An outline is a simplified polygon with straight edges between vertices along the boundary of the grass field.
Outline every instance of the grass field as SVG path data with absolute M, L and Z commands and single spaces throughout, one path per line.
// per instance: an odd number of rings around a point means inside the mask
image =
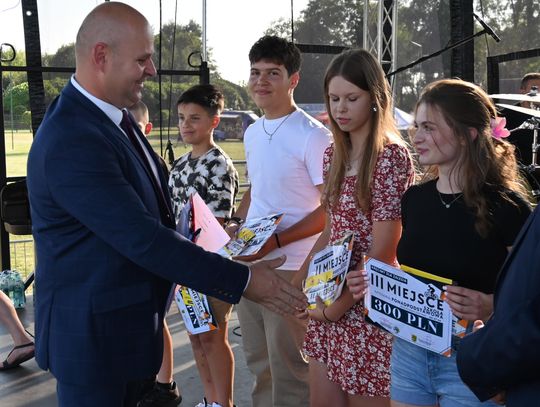
M 5 134 L 6 164 L 7 176 L 11 177 L 26 176 L 26 171 L 27 157 L 32 141 L 32 136 L 30 132 L 20 131 L 7 131 Z M 34 252 L 32 236 L 10 235 L 11 268 L 16 269 L 26 278 L 34 269 Z M 244 147 L 242 142 L 237 140 L 228 140 L 219 143 L 220 147 L 234 160 L 244 160 Z M 179 157 L 190 150 L 190 146 L 177 141 L 177 129 L 171 129 L 170 135 L 173 146 L 175 159 Z M 160 147 L 159 130 L 157 129 L 150 134 L 149 139 L 152 146 L 159 155 Z M 239 174 L 241 183 L 245 183 L 245 164 L 235 164 Z M 167 142 L 167 133 L 164 131 L 163 140 L 163 149 Z M 244 188 L 240 188 L 242 193 Z

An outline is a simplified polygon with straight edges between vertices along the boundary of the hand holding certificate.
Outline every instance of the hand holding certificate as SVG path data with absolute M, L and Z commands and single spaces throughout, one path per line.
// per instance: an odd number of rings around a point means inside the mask
M 333 303 L 341 294 L 349 267 L 353 242 L 351 233 L 341 240 L 332 245 L 328 246 L 314 255 L 310 262 L 307 276 L 304 285 L 304 293 L 308 296 L 309 309 L 315 309 L 317 305 L 317 297 L 327 306 Z
M 365 255 L 362 255 L 361 261 L 357 264 L 358 270 L 350 270 L 346 277 L 349 290 L 353 296 L 354 300 L 359 301 L 363 299 L 367 291 L 369 284 L 369 278 L 365 269 Z
M 390 266 L 374 259 L 370 259 L 366 264 L 366 268 L 369 278 L 369 289 L 365 298 L 365 305 L 367 313 L 366 319 L 383 328 L 394 335 L 431 351 L 447 356 L 451 355 L 451 344 L 454 321 L 450 307 L 444 300 L 443 286 L 452 284 L 451 280 L 443 278 L 404 266 L 401 270 Z
M 178 232 L 206 250 L 214 252 L 228 258 L 241 255 L 257 253 L 274 232 L 283 215 L 279 214 L 250 220 L 241 225 L 235 239 L 231 239 L 222 227 L 199 195 L 195 193 L 183 208 L 177 228 Z M 218 328 L 206 295 L 202 294 L 188 287 L 179 286 L 175 294 L 175 299 L 187 329 L 192 334 L 198 334 L 210 331 Z M 295 298 L 298 293 L 287 293 L 286 297 L 291 297 L 290 303 L 284 304 L 278 301 L 281 293 L 270 295 L 271 299 L 266 301 L 262 298 L 254 297 L 251 293 L 256 282 L 264 280 L 266 284 L 274 278 L 279 278 L 273 274 L 269 273 L 268 267 L 278 267 L 285 259 L 275 259 L 271 262 L 260 262 L 252 267 L 257 276 L 252 275 L 251 283 L 246 290 L 245 295 L 260 302 L 275 312 L 292 314 L 295 309 L 290 310 L 291 305 L 297 303 L 299 308 L 303 303 L 303 299 L 299 296 Z M 273 286 L 285 290 L 290 287 L 278 280 Z M 265 274 L 266 278 L 259 278 L 259 274 Z M 256 288 L 255 292 L 265 291 Z
M 276 214 L 254 219 L 250 219 L 244 222 L 239 228 L 235 238 L 232 239 L 217 253 L 225 257 L 239 257 L 239 260 L 250 261 L 246 258 L 240 258 L 256 254 L 273 234 L 282 218 L 283 214 Z
M 190 197 L 189 201 L 183 208 L 177 228 L 180 233 L 198 245 L 206 250 L 214 252 L 218 250 L 230 239 L 200 196 L 196 193 Z M 186 328 L 190 334 L 198 334 L 218 329 L 218 327 L 207 298 L 205 295 L 185 286 L 178 286 L 175 295 L 175 300 L 184 321 Z

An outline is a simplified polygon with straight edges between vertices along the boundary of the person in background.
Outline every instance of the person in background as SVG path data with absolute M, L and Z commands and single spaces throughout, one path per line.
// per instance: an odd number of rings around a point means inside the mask
M 532 153 L 533 133 L 532 129 L 518 128 L 532 116 L 509 109 L 503 109 L 501 113 L 506 119 L 506 126 L 511 132 L 507 140 L 516 147 L 516 155 L 518 162 L 524 166 L 532 164 Z M 530 93 L 534 86 L 540 94 L 540 73 L 533 72 L 525 75 L 522 79 L 520 85 L 519 94 L 525 94 Z M 538 180 L 533 179 L 529 173 L 525 172 L 528 181 L 534 189 L 540 189 L 540 185 L 537 185 Z M 522 107 L 531 108 L 531 102 L 525 101 L 521 101 L 515 105 Z M 538 157 L 540 160 L 540 150 Z
M 143 134 L 148 137 L 153 127 L 152 123 L 149 119 L 149 113 L 147 105 L 141 100 L 129 108 L 130 113 L 132 114 L 135 121 L 138 127 Z
M 416 107 L 414 128 L 411 135 L 420 165 L 425 169 L 424 182 L 409 188 L 403 197 L 401 206 L 403 231 L 397 250 L 399 264 L 452 280 L 454 284 L 445 287 L 445 298 L 454 316 L 469 321 L 488 319 L 493 310 L 493 294 L 498 273 L 520 229 L 531 210 L 527 200 L 527 193 L 520 180 L 513 146 L 503 139 L 509 133 L 502 128 L 494 104 L 480 87 L 462 80 L 446 79 L 431 83 L 422 92 Z M 451 358 L 441 355 L 399 338 L 394 338 L 391 364 L 391 398 L 393 407 L 419 406 L 470 407 L 482 405 L 459 377 L 456 364 L 456 354 L 460 353 L 459 342 L 455 337 Z M 350 288 L 355 296 L 366 285 L 352 283 Z
M 11 300 L 4 292 L 0 290 L 0 321 L 6 328 L 10 334 L 13 340 L 14 346 L 0 366 L 0 371 L 8 370 L 19 366 L 23 363 L 33 358 L 35 349 L 33 338 L 24 328 L 19 318 Z
M 129 108 L 129 110 L 132 115 L 137 126 L 141 131 L 143 135 L 148 138 L 153 128 L 153 124 L 149 119 L 149 111 L 147 105 L 141 100 Z M 163 170 L 168 176 L 169 173 L 169 168 L 165 161 L 160 155 L 157 156 L 159 163 Z
M 322 174 L 323 155 L 330 142 L 328 129 L 296 106 L 293 95 L 300 78 L 301 55 L 297 47 L 284 39 L 274 36 L 264 36 L 253 45 L 249 53 L 251 67 L 248 87 L 251 98 L 265 114 L 246 130 L 244 141 L 250 187 L 245 193 L 232 221 L 228 225 L 228 230 L 235 230 L 242 220 L 283 213 L 283 217 L 276 231 L 256 255 L 242 259 L 248 261 L 285 254 L 288 260 L 279 269 L 280 276 L 290 281 L 295 275 L 324 226 L 324 210 L 320 205 L 320 193 L 323 181 Z M 309 398 L 307 361 L 302 354 L 300 347 L 305 331 L 305 324 L 293 317 L 284 317 L 264 309 L 254 302 L 247 300 L 240 303 L 237 310 L 242 331 L 243 348 L 248 367 L 256 379 L 252 393 L 253 407 L 274 407 L 307 406 Z
M 353 232 L 354 240 L 351 268 L 362 267 L 364 254 L 390 264 L 396 262 L 396 247 L 401 232 L 400 213 L 401 196 L 414 180 L 414 170 L 409 151 L 394 124 L 391 92 L 381 66 L 367 50 L 356 49 L 344 52 L 333 59 L 327 69 L 324 81 L 324 96 L 334 138 L 334 144 L 326 150 L 324 158 L 325 187 L 322 201 L 326 211 L 326 226 L 294 281 L 299 285 L 306 276 L 311 256 L 326 247 Z M 389 406 L 390 364 L 392 336 L 383 330 L 365 322 L 363 302 L 354 300 L 346 285 L 341 296 L 327 308 L 321 301 L 315 309 L 308 311 L 310 319 L 304 345 L 305 352 L 309 357 L 311 407 L 340 406 Z
M 213 140 L 213 132 L 220 122 L 220 115 L 224 108 L 224 96 L 214 85 L 196 85 L 185 91 L 178 100 L 177 105 L 179 119 L 178 124 L 181 137 L 185 143 L 191 146 L 191 151 L 178 158 L 172 167 L 169 179 L 169 185 L 173 206 L 173 211 L 178 220 L 182 209 L 193 193 L 198 193 L 221 225 L 232 215 L 239 186 L 238 174 L 230 158 Z M 228 340 L 228 323 L 232 310 L 232 305 L 209 295 L 208 301 L 218 326 L 218 329 L 196 335 L 189 336 L 204 391 L 203 401 L 196 407 L 233 407 L 234 356 Z

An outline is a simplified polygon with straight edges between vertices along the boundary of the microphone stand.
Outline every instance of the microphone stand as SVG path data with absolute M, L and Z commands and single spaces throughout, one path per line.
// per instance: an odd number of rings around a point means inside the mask
M 536 177 L 536 170 L 540 169 L 540 167 L 537 163 L 537 158 L 538 150 L 540 146 L 538 143 L 538 131 L 540 128 L 540 119 L 534 117 L 530 119 L 530 123 L 534 124 L 533 131 L 532 154 L 532 164 L 525 166 L 525 169 L 530 175 L 534 180 L 536 184 L 536 190 L 534 187 L 532 190 L 532 194 L 534 198 L 538 201 L 540 200 L 540 184 Z
M 388 78 L 398 73 L 413 67 L 423 62 L 441 54 L 444 52 L 452 49 L 462 45 L 472 40 L 476 37 L 486 34 L 490 34 L 488 30 L 484 28 L 480 31 L 461 40 L 449 45 L 444 48 L 429 55 L 423 56 L 407 65 L 399 68 L 387 74 L 386 77 Z

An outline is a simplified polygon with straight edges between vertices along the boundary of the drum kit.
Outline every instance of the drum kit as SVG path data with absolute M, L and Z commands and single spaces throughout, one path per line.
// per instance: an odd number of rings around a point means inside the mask
M 537 201 L 540 201 L 540 184 L 535 175 L 540 169 L 540 165 L 538 165 L 538 151 L 540 146 L 538 136 L 538 132 L 540 129 L 540 95 L 536 86 L 533 86 L 530 92 L 523 94 L 496 94 L 488 95 L 493 99 L 515 101 L 520 102 L 520 105 L 514 105 L 501 103 L 497 103 L 497 106 L 522 113 L 530 117 L 517 127 L 513 129 L 508 129 L 512 132 L 523 129 L 532 130 L 533 134 L 532 149 L 532 160 L 531 164 L 521 164 L 521 168 L 533 179 L 536 185 L 532 185 L 532 194 Z M 524 101 L 530 107 L 521 107 Z

